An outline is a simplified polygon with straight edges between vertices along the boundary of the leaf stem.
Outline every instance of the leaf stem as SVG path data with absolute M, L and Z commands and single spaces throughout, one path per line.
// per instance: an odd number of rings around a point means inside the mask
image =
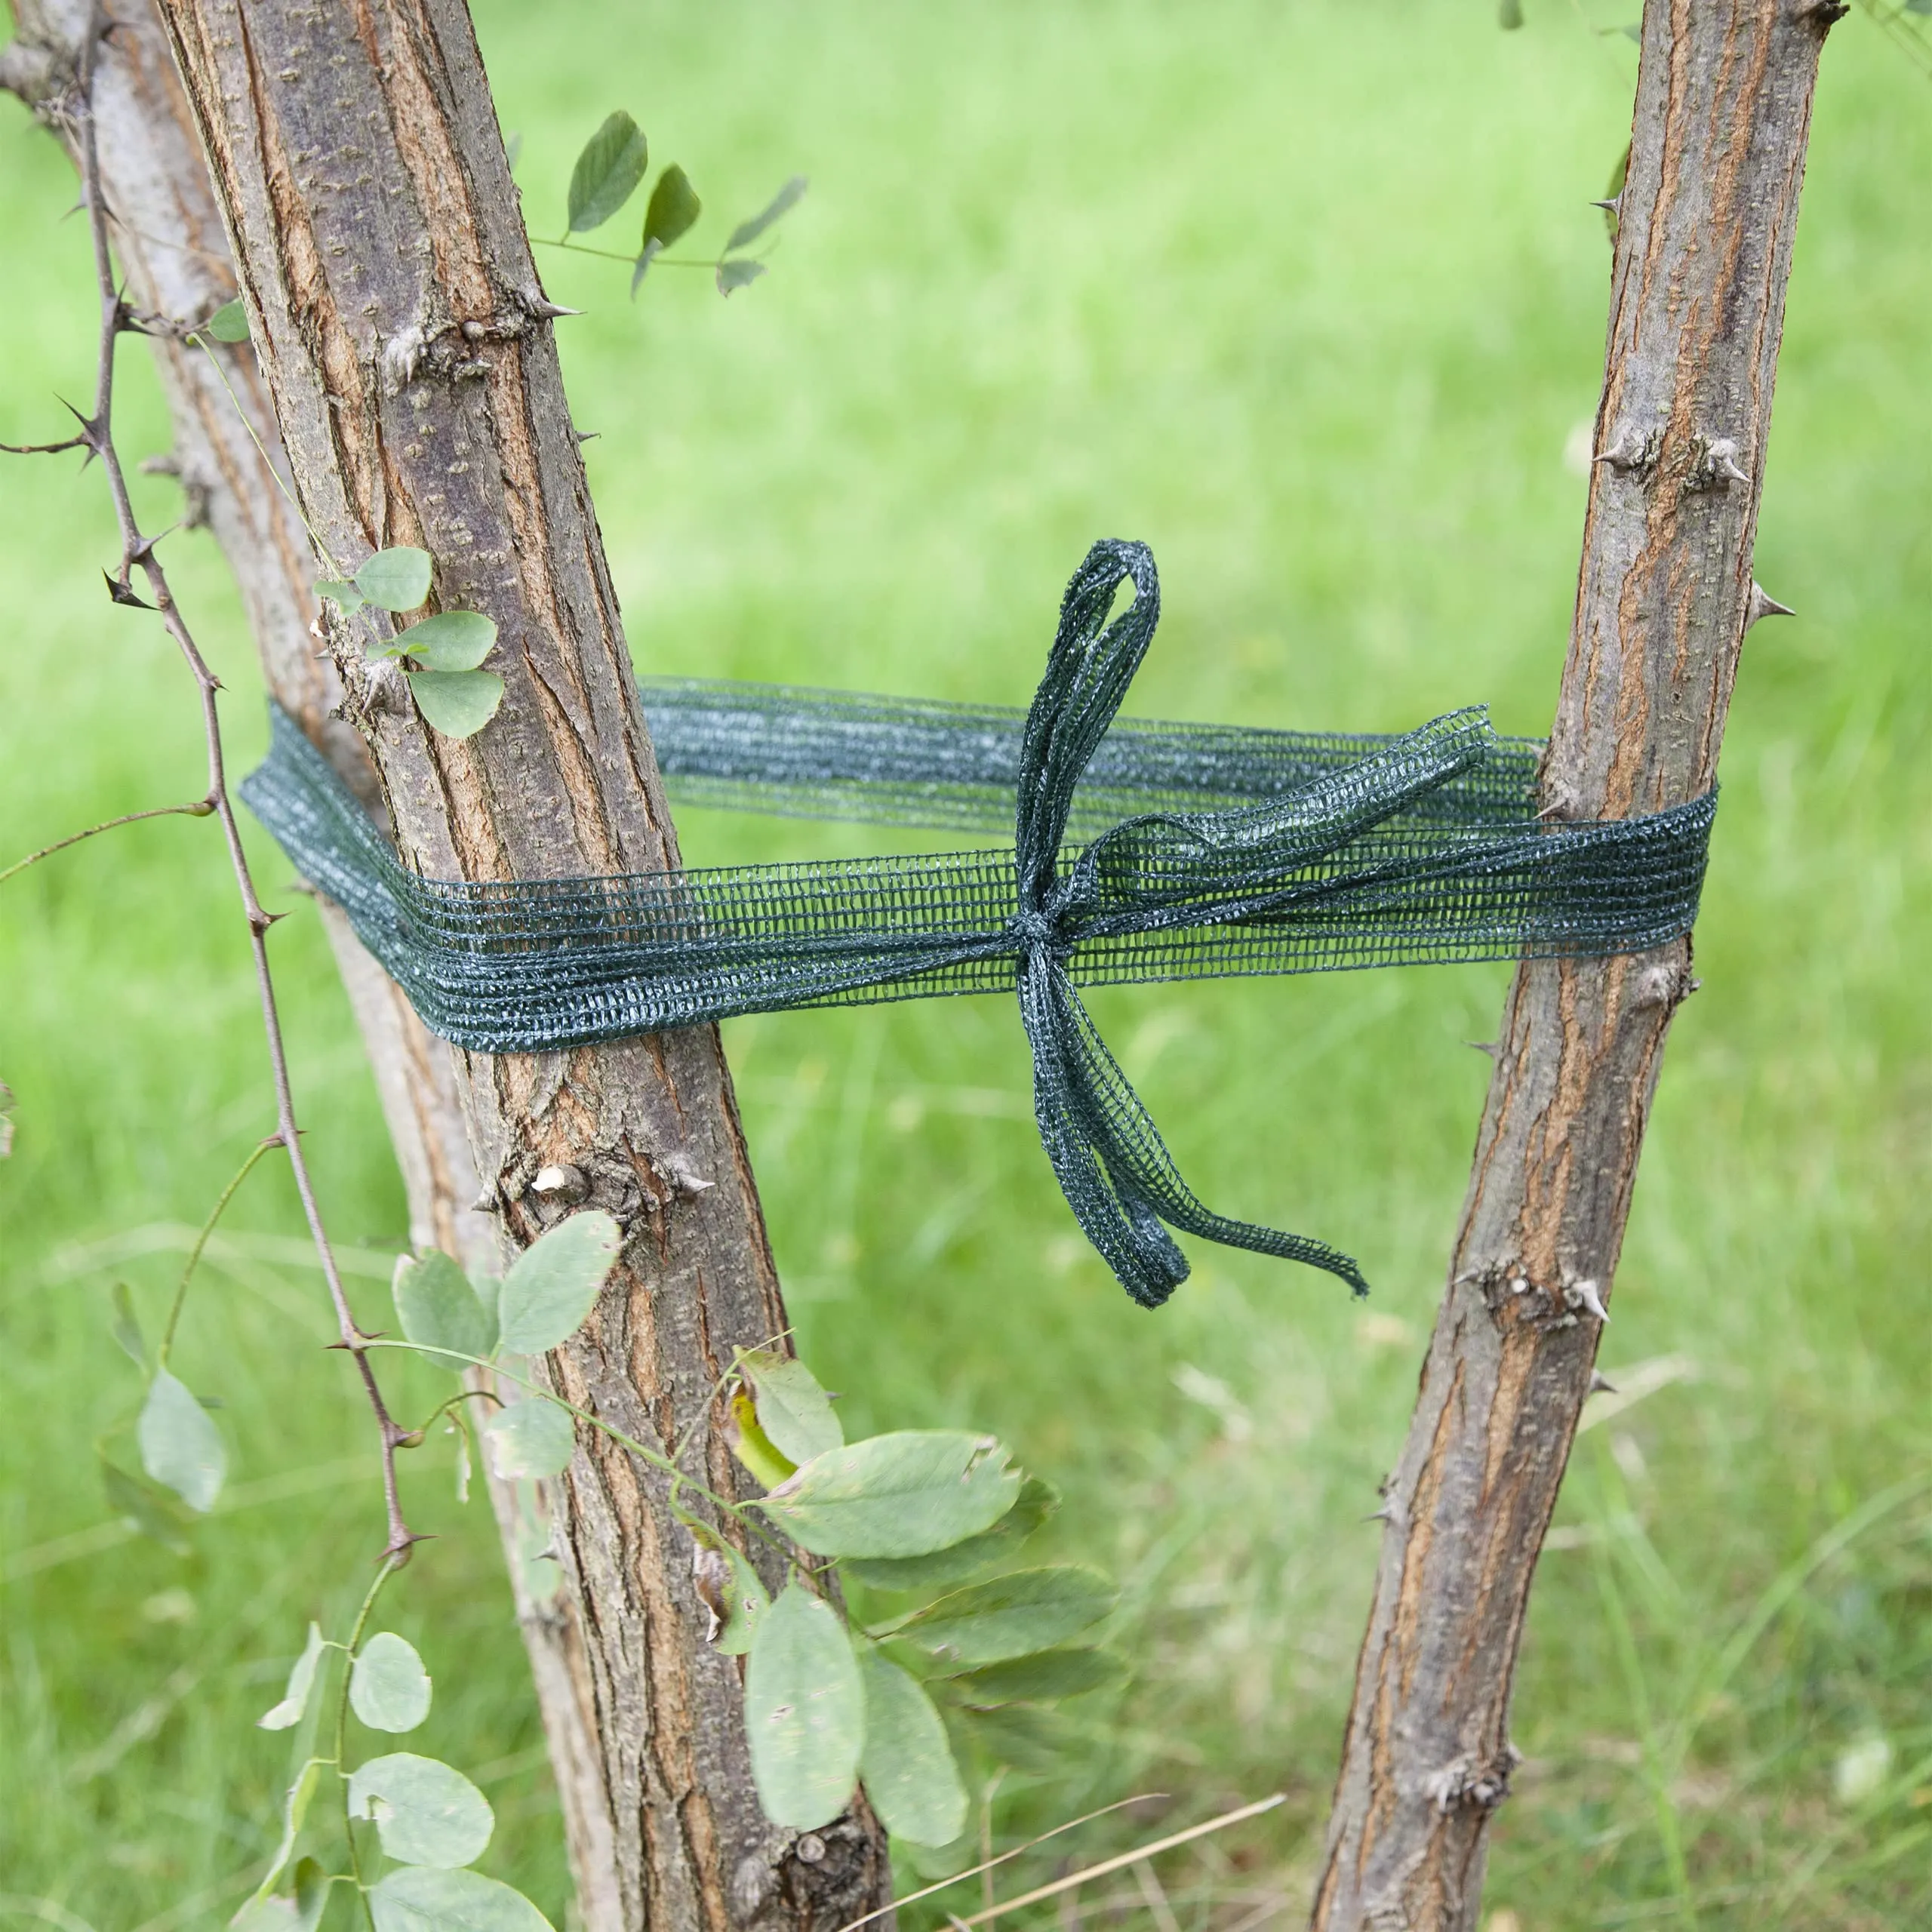
M 737 1519 L 774 1548 L 789 1555 L 789 1547 L 749 1511 L 751 1506 L 727 1499 L 683 1472 L 662 1449 L 654 1448 L 530 1379 L 508 1369 L 499 1362 L 438 1346 L 390 1337 L 368 1337 L 361 1344 L 365 1349 L 403 1349 L 488 1370 L 511 1380 L 534 1395 L 552 1403 L 605 1435 L 673 1479 L 672 1504 L 679 1488 L 688 1487 Z
M 228 1204 L 257 1164 L 266 1153 L 282 1144 L 279 1134 L 263 1138 L 251 1151 L 223 1190 L 195 1238 L 175 1291 L 167 1322 L 158 1347 L 155 1365 L 157 1372 L 167 1367 L 190 1281 L 207 1244 Z
M 637 257 L 566 240 L 552 242 L 540 237 L 531 237 L 536 245 L 561 249 L 635 266 Z M 653 269 L 660 267 L 691 267 L 716 270 L 725 259 L 675 258 L 660 255 L 654 257 L 651 264 Z
M 346 1654 L 337 1702 L 334 1730 L 335 1767 L 341 1783 L 343 1827 L 352 1878 L 371 1932 L 374 1932 L 374 1923 L 354 1829 L 347 1774 L 343 1769 L 353 1660 L 364 1630 L 381 1590 L 406 1557 L 406 1552 L 386 1552 L 359 1609 L 346 1644 L 342 1646 Z
M 206 797 L 189 803 L 133 812 L 101 823 L 63 838 L 18 860 L 0 873 L 0 884 L 42 860 L 66 848 L 109 830 L 137 822 L 168 815 L 186 815 L 200 817 L 212 815 L 217 808 Z
M 273 482 L 289 504 L 333 575 L 340 577 L 344 574 L 330 549 L 308 520 L 297 499 L 263 445 L 248 413 L 243 407 L 209 342 L 198 331 L 191 331 L 187 339 L 201 348 L 206 355 L 250 439 L 256 448 Z

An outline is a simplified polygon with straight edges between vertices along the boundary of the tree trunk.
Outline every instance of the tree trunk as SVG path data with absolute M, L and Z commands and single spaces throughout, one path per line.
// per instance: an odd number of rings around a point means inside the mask
M 245 351 L 223 361 L 269 449 L 274 398 L 306 514 L 346 562 L 388 543 L 420 542 L 436 557 L 441 596 L 497 617 L 509 696 L 483 739 L 454 745 L 383 709 L 406 697 L 368 678 L 354 644 L 335 638 L 347 682 L 308 645 L 312 558 L 204 357 L 158 343 L 190 501 L 202 500 L 238 573 L 275 693 L 371 803 L 386 803 L 404 854 L 427 872 L 491 878 L 645 869 L 676 862 L 537 288 L 467 15 L 454 4 L 383 10 L 174 5 L 163 10 L 182 75 L 137 9 L 109 42 L 99 94 L 103 166 L 137 303 L 196 320 L 232 292 L 223 220 L 242 255 L 266 390 Z M 586 1201 L 610 1208 L 626 1226 L 625 1260 L 585 1335 L 547 1364 L 559 1392 L 665 1447 L 696 1422 L 703 1479 L 735 1492 L 736 1467 L 703 1426 L 733 1344 L 764 1341 L 786 1326 L 724 1064 L 711 1029 L 589 1052 L 497 1060 L 456 1056 L 428 1035 L 331 907 L 324 906 L 409 1184 L 414 1234 L 470 1257 L 525 1245 L 565 1208 L 529 1185 L 545 1166 L 577 1168 Z M 564 1590 L 534 1601 L 525 1579 L 531 1502 L 493 1484 L 564 1805 L 584 1923 L 590 1930 L 836 1924 L 889 1896 L 882 1836 L 862 1809 L 804 1846 L 764 1823 L 749 1786 L 735 1664 L 712 1653 L 689 1574 L 690 1546 L 654 1477 L 597 1440 L 584 1444 L 556 1499 Z M 74 0 L 15 0 L 26 31 L 5 75 L 18 92 L 57 93 L 85 12 Z M 193 143 L 198 132 L 214 164 L 220 216 Z M 475 1211 L 478 1148 L 491 1214 Z
M 170 462 L 183 494 L 187 525 L 211 529 L 234 573 L 270 689 L 361 797 L 377 802 L 376 774 L 361 737 L 339 718 L 343 687 L 331 661 L 315 653 L 308 626 L 317 614 L 309 544 L 290 504 L 263 473 L 265 460 L 288 476 L 268 395 L 251 351 L 217 349 L 221 369 L 177 336 L 160 332 L 152 340 L 175 441 Z M 143 0 L 128 0 L 96 60 L 94 95 L 100 162 L 130 300 L 144 313 L 177 322 L 199 321 L 237 294 L 232 259 L 182 86 L 158 18 Z M 440 1247 L 486 1272 L 499 1264 L 497 1223 L 473 1206 L 478 1185 L 449 1050 L 423 1028 L 405 998 L 362 947 L 338 908 L 324 899 L 318 906 L 370 1060 L 407 1192 L 412 1244 Z M 525 1497 L 485 1469 L 556 1781 L 584 1932 L 622 1932 L 610 1809 L 602 1775 L 577 1601 L 571 1591 L 533 1591 L 525 1547 L 547 1540 L 548 1484 Z M 0 54 L 0 81 L 66 139 L 65 109 L 91 0 L 12 0 L 20 37 Z
M 1490 1819 L 1508 1792 L 1509 1689 L 1533 1573 L 1592 1371 L 1666 1034 L 1673 1010 L 1693 987 L 1688 940 L 1633 958 L 1531 963 L 1518 968 L 1507 1002 L 1461 1226 L 1406 1446 L 1390 1482 L 1380 1564 L 1312 1923 L 1324 1932 L 1460 1932 L 1476 1924 Z M 1576 611 L 1541 795 L 1551 814 L 1586 820 L 1657 811 L 1710 788 L 1744 631 L 1754 617 L 1752 550 L 1813 93 L 1824 34 L 1846 8 L 1800 0 L 1647 0 L 1628 180 L 1619 210 L 1606 368 Z

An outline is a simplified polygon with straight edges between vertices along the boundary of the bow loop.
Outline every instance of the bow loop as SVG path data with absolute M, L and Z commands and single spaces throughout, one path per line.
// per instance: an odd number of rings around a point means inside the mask
M 1068 585 L 1048 665 L 1027 715 L 1021 741 L 1016 834 L 1019 901 L 1023 912 L 1041 907 L 1054 882 L 1057 861 L 1076 786 L 1113 718 L 1152 639 L 1160 612 L 1158 576 L 1151 551 L 1141 543 L 1104 540 L 1094 544 Z M 1115 594 L 1125 581 L 1134 586 L 1134 600 L 1117 618 L 1107 621 Z
M 1142 544 L 1104 540 L 1094 546 L 1067 588 L 1046 671 L 1028 713 L 1021 749 L 1016 842 L 1017 911 L 1008 928 L 1021 949 L 1017 976 L 1021 1014 L 1034 1061 L 1035 1116 L 1045 1152 L 1082 1229 L 1137 1303 L 1158 1307 L 1189 1272 L 1168 1227 L 1321 1267 L 1367 1292 L 1357 1264 L 1321 1242 L 1212 1214 L 1187 1188 L 1155 1125 L 1081 1003 L 1067 965 L 1078 939 L 1104 930 L 1109 910 L 1144 928 L 1164 911 L 1191 918 L 1200 905 L 1254 896 L 1265 884 L 1448 780 L 1487 752 L 1487 721 L 1479 712 L 1441 721 L 1391 747 L 1383 771 L 1359 777 L 1360 768 L 1252 809 L 1204 814 L 1151 814 L 1124 822 L 1087 848 L 1063 878 L 1057 863 L 1075 789 L 1151 644 L 1160 613 L 1158 577 L 1151 552 Z M 1121 583 L 1131 581 L 1134 601 L 1109 623 L 1107 617 Z

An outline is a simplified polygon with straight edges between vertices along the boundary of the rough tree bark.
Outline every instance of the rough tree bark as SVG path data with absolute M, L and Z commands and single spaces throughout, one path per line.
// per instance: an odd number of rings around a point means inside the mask
M 1389 1481 L 1380 1564 L 1312 1922 L 1323 1932 L 1461 1932 L 1476 1923 L 1490 1819 L 1508 1791 L 1509 1690 L 1532 1576 L 1592 1371 L 1665 1038 L 1673 1011 L 1693 987 L 1688 940 L 1635 958 L 1524 965 L 1509 992 L 1451 1271 L 1401 1460 Z M 1646 0 L 1629 175 L 1619 211 L 1607 358 L 1577 604 L 1555 727 L 1540 777 L 1546 808 L 1574 819 L 1616 818 L 1683 803 L 1711 786 L 1744 631 L 1758 612 L 1751 569 L 1756 517 L 1814 88 L 1824 35 L 1847 8 L 1829 0 Z
M 186 91 L 134 16 L 114 35 L 101 125 L 137 300 L 166 315 L 199 317 L 231 291 L 205 174 L 178 165 L 184 115 L 213 164 L 220 212 L 242 260 L 252 329 L 306 514 L 337 558 L 352 563 L 381 544 L 418 541 L 437 558 L 439 596 L 496 617 L 509 694 L 498 721 L 467 745 L 432 737 L 397 688 L 368 677 L 354 641 L 336 637 L 333 663 L 308 648 L 309 556 L 205 362 L 160 344 L 184 472 L 237 564 L 276 692 L 391 821 L 405 856 L 428 872 L 489 878 L 648 869 L 677 862 L 557 371 L 555 349 L 469 21 L 461 5 L 199 5 L 162 9 Z M 520 1247 L 574 1204 L 607 1206 L 626 1226 L 624 1261 L 585 1335 L 546 1365 L 561 1392 L 664 1445 L 698 1423 L 700 1473 L 716 1489 L 740 1490 L 735 1466 L 702 1425 L 733 1344 L 764 1341 L 786 1326 L 724 1066 L 711 1029 L 578 1054 L 451 1061 L 326 908 L 397 1139 L 420 1236 L 464 1252 Z M 690 1545 L 653 1477 L 597 1438 L 584 1444 L 558 1496 L 564 1592 L 549 1605 L 532 1603 L 513 1560 L 588 1927 L 823 1927 L 875 1906 L 890 1894 L 881 1833 L 863 1810 L 801 1841 L 764 1821 L 749 1782 L 735 1665 L 712 1652 L 689 1573 Z M 80 28 L 74 0 L 16 0 L 29 29 L 7 78 L 48 94 Z M 494 1498 L 512 1558 L 529 1516 L 503 1491 Z M 228 372 L 255 416 L 268 415 L 245 351 Z M 469 1205 L 480 1158 L 488 1215 Z M 547 1168 L 565 1171 L 561 1189 L 532 1186 Z
M 103 178 L 130 302 L 155 321 L 152 344 L 174 438 L 168 465 L 183 492 L 186 524 L 209 528 L 231 566 L 270 688 L 361 797 L 377 802 L 376 774 L 361 737 L 338 716 L 343 692 L 332 663 L 315 651 L 308 627 L 317 614 L 309 545 L 291 505 L 263 472 L 265 460 L 288 474 L 267 392 L 251 349 L 216 349 L 221 369 L 164 325 L 202 320 L 238 292 L 232 260 L 187 103 L 158 19 L 146 0 L 123 0 L 96 61 L 93 104 Z M 404 997 L 360 945 L 338 908 L 323 900 L 318 905 L 368 1056 L 406 1189 L 413 1244 L 438 1247 L 486 1271 L 499 1262 L 497 1225 L 474 1206 L 478 1183 L 449 1051 L 423 1029 Z M 486 1471 L 559 1795 L 585 1932 L 620 1932 L 624 1924 L 578 1605 L 572 1592 L 533 1589 L 527 1550 L 547 1539 L 549 1485 L 523 1494 Z M 14 93 L 72 147 L 72 87 L 94 0 L 12 0 L 18 37 L 0 53 L 0 87 Z

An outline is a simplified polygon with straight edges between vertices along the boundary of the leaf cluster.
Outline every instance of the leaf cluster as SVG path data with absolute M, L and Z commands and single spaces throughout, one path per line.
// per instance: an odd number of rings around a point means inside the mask
M 642 184 L 649 169 L 649 142 L 632 116 L 620 109 L 610 115 L 586 143 L 574 166 L 568 190 L 565 246 L 572 235 L 597 229 L 618 214 Z M 632 297 L 657 259 L 696 226 L 703 205 L 685 168 L 674 162 L 663 169 L 648 199 L 632 275 Z M 797 204 L 808 186 L 804 176 L 791 177 L 764 209 L 735 226 L 715 260 L 709 262 L 719 294 L 728 296 L 767 272 L 764 260 L 743 254 Z
M 479 612 L 446 608 L 368 645 L 370 658 L 399 662 L 406 672 L 410 690 L 425 721 L 444 736 L 461 740 L 472 736 L 495 715 L 505 691 L 501 676 L 480 668 L 497 641 L 498 630 L 494 620 Z M 323 579 L 315 589 L 348 617 L 369 607 L 400 615 L 419 609 L 427 600 L 432 585 L 432 560 L 428 552 L 415 546 L 394 546 L 376 552 L 348 579 Z

